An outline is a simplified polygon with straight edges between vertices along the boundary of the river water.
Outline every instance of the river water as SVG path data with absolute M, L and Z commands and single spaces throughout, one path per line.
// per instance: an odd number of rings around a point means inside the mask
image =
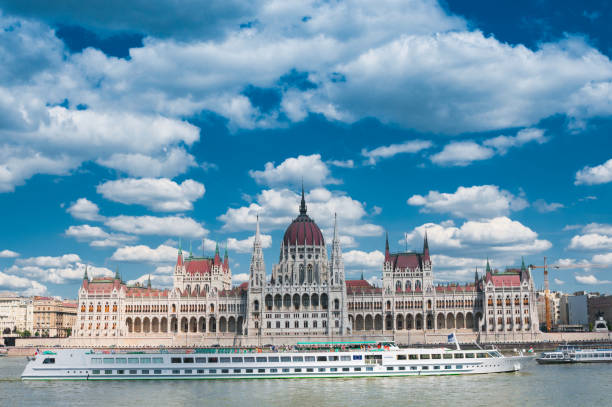
M 0 361 L 0 406 L 147 406 L 273 406 L 312 407 L 326 406 L 375 407 L 416 405 L 423 406 L 596 406 L 612 406 L 612 364 L 597 364 L 541 366 L 532 361 L 527 362 L 522 371 L 515 373 L 466 376 L 397 377 L 391 378 L 239 380 L 193 381 L 110 381 L 96 382 L 74 381 L 22 382 L 19 377 L 26 363 L 25 357 L 2 357 Z

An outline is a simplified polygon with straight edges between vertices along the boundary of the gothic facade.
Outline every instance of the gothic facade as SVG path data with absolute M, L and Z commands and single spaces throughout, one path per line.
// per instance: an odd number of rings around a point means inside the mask
M 518 332 L 536 332 L 538 325 L 534 285 L 530 271 L 525 267 L 498 272 L 491 269 L 488 262 L 485 274 L 480 278 L 477 272 L 472 283 L 436 285 L 426 235 L 422 252 L 391 253 L 386 238 L 385 259 L 382 268 L 382 287 L 376 287 L 364 280 L 346 280 L 336 222 L 329 255 L 321 230 L 308 214 L 303 191 L 299 214 L 288 227 L 281 242 L 279 260 L 273 267 L 270 277 L 266 273 L 258 220 L 253 245 L 248 282 L 232 288 L 227 249 L 222 261 L 217 247 L 214 257 L 185 256 L 179 248 L 173 279 L 173 288 L 164 290 L 152 288 L 151 284 L 127 286 L 120 277 L 89 279 L 86 274 L 79 292 L 78 316 L 73 330 L 74 336 L 84 338 L 126 338 L 167 337 L 186 335 L 194 338 L 237 337 L 314 337 L 392 335 L 413 331 Z

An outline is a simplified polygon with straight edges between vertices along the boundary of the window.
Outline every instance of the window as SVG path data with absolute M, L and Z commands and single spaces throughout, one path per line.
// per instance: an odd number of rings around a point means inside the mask
M 129 373 L 132 374 L 137 374 L 137 370 L 129 370 Z
M 245 363 L 253 363 L 255 362 L 255 358 L 253 357 L 245 357 L 244 360 Z
M 141 370 L 141 373 L 144 374 L 149 374 L 149 370 Z
M 278 363 L 279 361 L 279 357 L 269 357 L 268 360 L 271 363 Z
M 409 360 L 416 360 L 418 359 L 418 355 L 414 354 L 409 354 L 411 355 L 407 355 L 409 356 Z
M 230 363 L 230 358 L 228 357 L 221 357 L 220 359 L 220 363 Z
M 300 368 L 296 368 L 295 367 L 294 372 L 298 373 L 302 371 L 302 369 Z
M 46 358 L 43 360 L 43 364 L 55 364 L 55 358 Z
M 206 363 L 206 359 L 205 357 L 195 358 L 196 363 Z M 238 358 L 241 360 L 242 360 L 242 358 Z
M 192 357 L 188 357 L 190 358 L 183 358 L 183 363 L 194 363 L 194 358 Z
M 178 369 L 174 369 L 176 370 L 172 370 L 172 374 L 180 374 L 180 370 Z
M 257 356 L 256 361 L 260 363 L 262 362 L 266 363 L 264 362 L 267 362 L 267 358 L 265 357 L 258 357 Z
M 456 365 L 456 369 L 462 369 L 463 367 L 463 365 Z
M 157 364 L 162 364 L 163 362 L 163 358 L 159 357 L 161 358 L 152 358 L 152 363 Z M 143 359 L 141 357 L 141 363 L 143 363 Z M 148 360 L 148 359 L 149 358 L 145 359 Z
M 229 369 L 223 369 L 222 368 L 221 373 L 225 373 L 225 374 L 229 373 Z
M 429 366 L 422 366 L 422 370 L 429 370 Z
M 457 353 L 455 355 L 454 353 L 454 357 L 457 359 L 460 359 L 464 357 L 462 353 Z
M 282 357 L 284 356 L 281 356 L 281 362 L 291 362 L 291 357 L 286 356 Z
M 362 360 L 363 356 L 361 355 L 353 355 L 353 360 Z
M 92 374 L 96 374 L 94 375 L 100 374 L 100 370 L 96 369 L 95 368 L 92 372 Z
M 351 356 L 349 355 L 344 355 L 340 357 L 340 360 L 343 361 L 349 361 L 351 360 Z
M 116 358 L 116 363 L 119 364 L 124 363 L 122 364 L 127 363 L 127 359 L 125 358 Z
M 333 372 L 337 372 L 337 368 L 330 368 L 330 371 Z
M 181 358 L 171 358 L 171 363 L 181 363 Z
M 246 373 L 253 373 L 253 369 L 246 369 Z
M 314 369 L 312 368 L 308 368 L 307 367 L 306 372 L 314 372 Z
M 293 362 L 303 362 L 303 357 L 299 356 L 295 356 L 292 358 Z
M 465 356 L 467 358 L 474 358 L 474 353 L 466 353 Z
M 318 368 L 318 371 L 320 372 L 324 372 L 327 370 L 324 368 Z
M 430 355 L 428 354 L 421 354 L 420 357 L 420 359 L 430 359 Z
M 216 374 L 216 369 L 209 369 L 209 373 L 212 374 Z
M 385 369 L 388 371 L 390 371 L 394 370 L 394 367 L 393 366 L 389 366 Z
M 162 370 L 160 369 L 155 369 L 154 372 L 154 374 L 161 374 L 162 372 Z
M 197 371 L 198 374 L 203 374 L 204 372 L 204 370 L 202 369 L 200 369 L 198 370 Z
M 344 372 L 348 372 L 350 369 L 347 367 L 343 367 L 345 368 L 342 368 L 343 373 Z
M 216 357 L 209 357 L 208 359 L 208 363 L 218 363 L 218 358 Z
M 398 370 L 402 371 L 406 370 L 406 367 L 404 366 L 400 366 L 399 365 Z
M 450 365 L 445 365 L 445 369 L 447 370 L 452 369 L 452 366 Z
M 444 354 L 443 357 L 443 359 L 452 359 L 453 355 L 452 357 L 452 354 Z
M 434 368 L 434 370 L 439 370 L 440 368 L 440 366 L 439 365 L 435 365 Z
M 411 365 L 410 370 L 417 370 L 417 367 L 416 366 L 412 366 Z
M 137 358 L 128 358 L 128 363 L 133 364 L 137 364 L 139 363 L 139 359 Z
M 231 359 L 232 363 L 241 363 L 243 362 L 243 358 L 241 357 L 232 357 Z
M 441 355 L 439 354 L 432 354 L 431 357 L 432 355 L 432 359 L 441 359 Z
M 241 373 L 241 369 L 233 369 L 233 373 Z
M 108 375 L 112 374 L 112 370 L 105 370 L 105 374 L 110 374 Z
M 397 360 L 406 360 L 406 355 L 404 354 L 398 354 L 397 356 Z
M 274 368 L 273 368 L 269 370 L 271 374 L 272 373 L 277 373 L 278 369 Z
M 103 360 L 104 364 L 113 364 L 114 362 L 114 358 L 104 358 Z

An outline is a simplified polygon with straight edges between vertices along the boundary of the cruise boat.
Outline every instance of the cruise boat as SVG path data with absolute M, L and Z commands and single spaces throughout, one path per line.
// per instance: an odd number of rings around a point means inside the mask
M 99 351 L 80 349 L 61 349 L 42 352 L 27 364 L 22 375 L 23 380 L 44 380 L 65 379 L 88 380 L 173 379 L 238 379 L 397 376 L 480 374 L 518 371 L 521 367 L 522 356 L 506 357 L 496 350 L 467 350 L 444 348 L 419 348 L 401 349 L 391 343 L 312 343 L 302 344 L 295 349 L 229 349 L 219 348 L 127 352 Z
M 0 357 L 5 356 L 7 356 L 8 352 L 4 344 L 0 344 Z
M 540 364 L 581 363 L 612 362 L 612 348 L 588 347 L 582 347 L 567 345 L 562 345 L 554 351 L 548 352 L 544 352 L 535 360 Z

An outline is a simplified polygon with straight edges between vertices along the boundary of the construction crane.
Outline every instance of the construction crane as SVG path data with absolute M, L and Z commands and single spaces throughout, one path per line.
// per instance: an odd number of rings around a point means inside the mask
M 607 268 L 611 265 L 603 264 L 593 264 L 585 263 L 577 264 L 555 265 L 551 266 L 547 265 L 547 257 L 544 257 L 544 265 L 540 266 L 530 265 L 529 268 L 534 269 L 542 268 L 544 271 L 544 283 L 545 305 L 546 331 L 551 333 L 552 327 L 552 318 L 551 314 L 549 296 L 550 296 L 549 283 L 548 268 L 551 267 L 555 269 L 574 269 Z

